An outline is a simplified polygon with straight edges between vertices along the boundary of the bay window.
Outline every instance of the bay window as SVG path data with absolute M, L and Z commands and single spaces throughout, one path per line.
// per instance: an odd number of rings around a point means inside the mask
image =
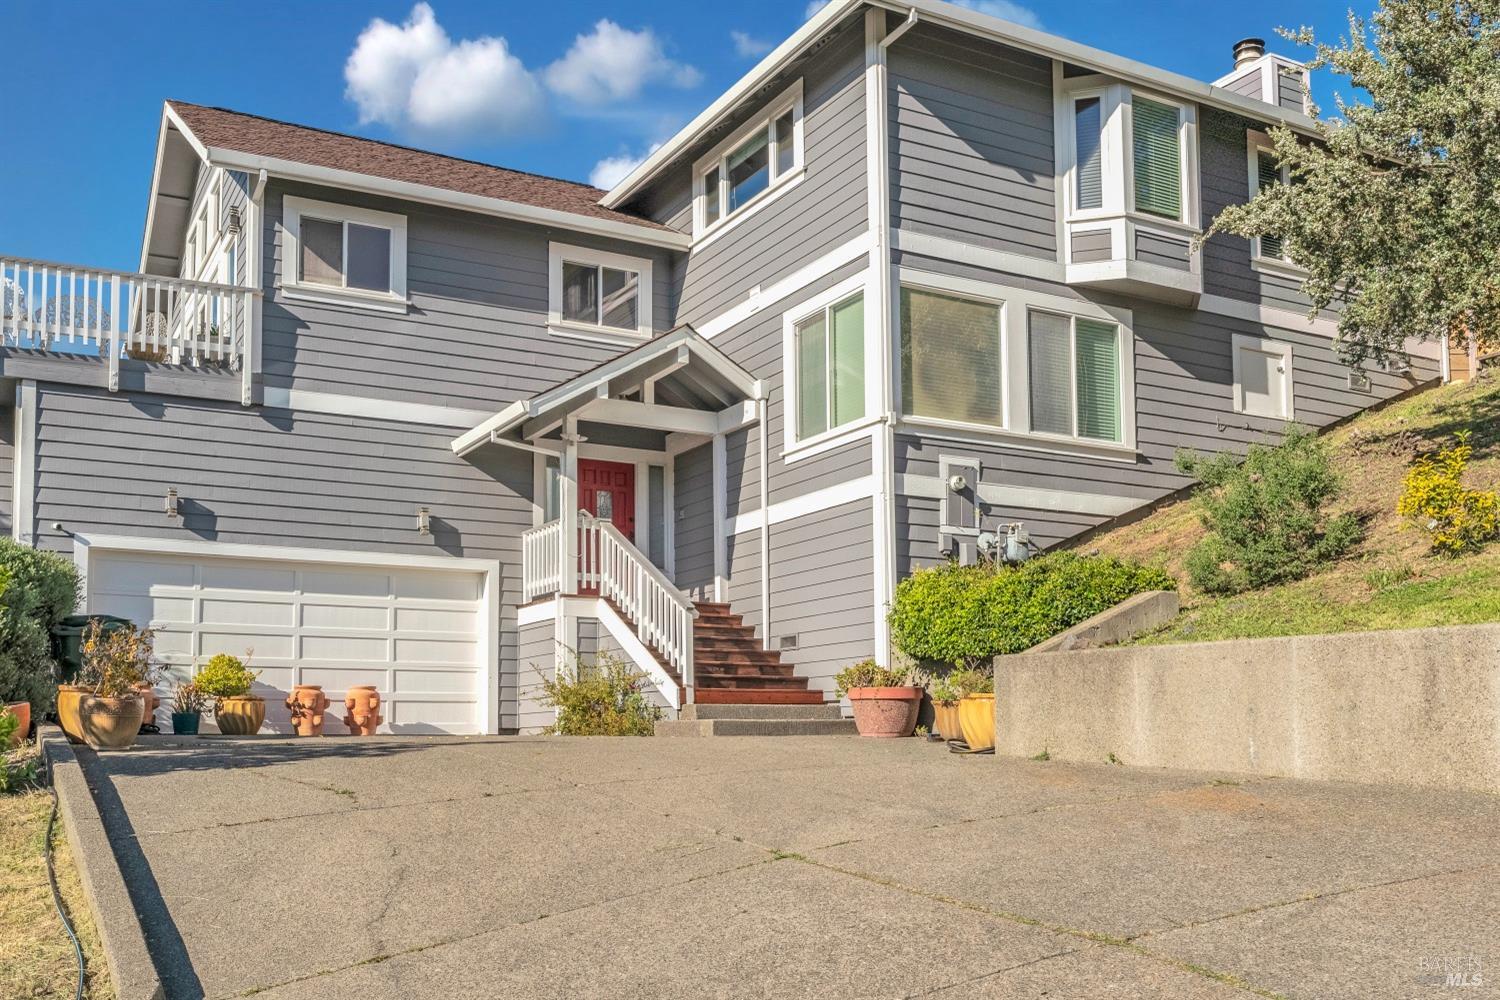
M 1182 221 L 1182 152 L 1180 111 L 1178 107 L 1137 96 L 1132 103 L 1134 202 L 1136 211 L 1176 221 Z
M 758 115 L 697 162 L 694 177 L 694 236 L 702 236 L 716 230 L 748 210 L 751 205 L 768 201 L 774 191 L 788 185 L 800 176 L 803 163 L 802 138 L 802 86 L 799 80 Z

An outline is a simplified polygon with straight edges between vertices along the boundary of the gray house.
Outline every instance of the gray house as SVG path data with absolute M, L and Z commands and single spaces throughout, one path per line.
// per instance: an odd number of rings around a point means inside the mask
M 1262 150 L 1273 123 L 1308 131 L 1301 66 L 1242 44 L 1226 77 L 1212 86 L 934 0 L 834 0 L 611 191 L 188 103 L 164 105 L 138 273 L 1 259 L 3 377 L 15 385 L 16 415 L 1 454 L 4 514 L 18 540 L 72 555 L 85 574 L 87 608 L 157 624 L 161 654 L 182 675 L 215 653 L 251 650 L 265 686 L 377 684 L 393 731 L 526 732 L 551 720 L 536 698 L 540 679 L 605 649 L 636 663 L 669 710 L 694 702 L 825 702 L 840 666 L 892 654 L 883 615 L 896 581 L 918 566 L 975 555 L 978 535 L 1020 524 L 1037 547 L 1054 544 L 1182 488 L 1174 450 L 1239 448 L 1294 421 L 1321 426 L 1441 375 L 1442 345 L 1412 345 L 1406 364 L 1353 370 L 1335 357 L 1333 315 L 1308 320 L 1296 267 L 1278 241 L 1217 237 L 1196 253 L 1190 241 L 1221 208 L 1283 179 Z

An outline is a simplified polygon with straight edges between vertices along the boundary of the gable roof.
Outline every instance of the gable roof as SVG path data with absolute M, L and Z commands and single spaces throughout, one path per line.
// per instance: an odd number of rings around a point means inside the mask
M 169 100 L 165 111 L 176 119 L 212 162 L 237 169 L 254 169 L 261 165 L 277 175 L 288 173 L 276 165 L 298 165 L 344 177 L 355 176 L 387 182 L 393 187 L 454 193 L 470 203 L 465 207 L 481 207 L 477 202 L 539 210 L 541 221 L 567 225 L 567 220 L 551 216 L 572 216 L 620 230 L 619 235 L 655 233 L 674 245 L 678 235 L 673 230 L 634 213 L 604 207 L 600 202 L 605 192 L 589 185 L 500 167 L 390 143 L 276 120 L 237 111 Z M 578 228 L 595 228 L 585 223 Z

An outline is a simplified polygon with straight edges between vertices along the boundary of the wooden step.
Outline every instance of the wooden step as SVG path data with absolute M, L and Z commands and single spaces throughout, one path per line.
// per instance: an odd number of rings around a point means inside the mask
M 824 705 L 824 696 L 821 691 L 777 689 L 748 690 L 744 689 L 694 688 L 694 702 L 700 704 L 777 705 Z

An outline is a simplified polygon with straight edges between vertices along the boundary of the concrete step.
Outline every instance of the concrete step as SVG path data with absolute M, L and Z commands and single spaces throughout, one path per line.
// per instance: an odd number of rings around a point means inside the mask
M 841 706 L 837 703 L 824 704 L 790 705 L 761 704 L 690 704 L 683 707 L 679 714 L 679 720 L 698 721 L 737 719 L 746 720 L 841 720 Z
M 853 720 L 805 719 L 705 719 L 701 720 L 663 720 L 656 723 L 654 735 L 682 737 L 746 736 L 853 736 L 857 734 Z

